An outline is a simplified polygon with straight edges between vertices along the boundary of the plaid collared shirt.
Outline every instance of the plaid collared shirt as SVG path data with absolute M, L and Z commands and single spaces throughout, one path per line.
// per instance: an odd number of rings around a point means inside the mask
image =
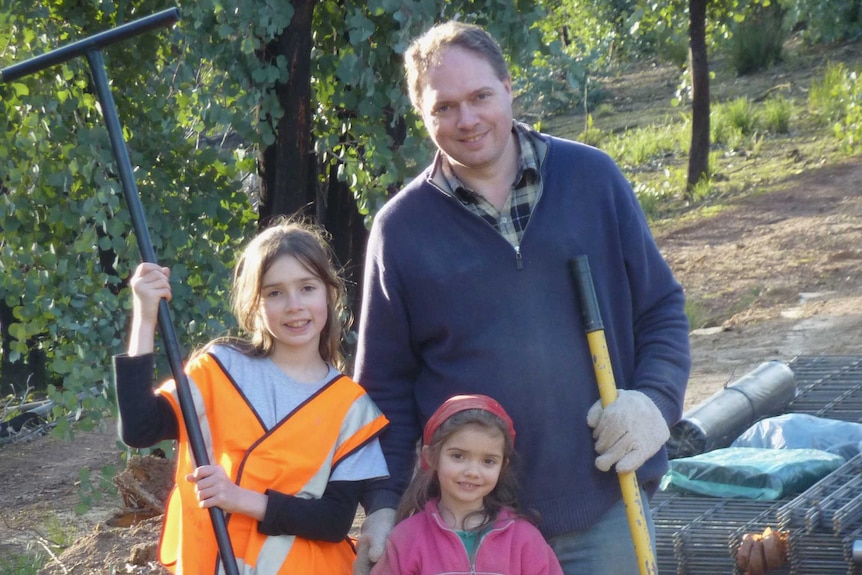
M 530 134 L 530 127 L 517 121 L 513 123 L 513 131 L 518 138 L 519 148 L 519 165 L 510 193 L 503 207 L 499 211 L 481 195 L 465 186 L 457 177 L 442 155 L 438 151 L 431 179 L 445 191 L 457 199 L 468 209 L 491 224 L 512 246 L 518 248 L 532 212 L 540 198 L 542 191 L 542 182 L 540 177 L 538 152 Z

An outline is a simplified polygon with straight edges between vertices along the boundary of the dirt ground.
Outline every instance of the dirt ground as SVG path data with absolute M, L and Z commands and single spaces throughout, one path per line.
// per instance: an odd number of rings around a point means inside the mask
M 657 241 L 691 301 L 696 303 L 704 322 L 691 333 L 693 368 L 685 403 L 689 409 L 767 360 L 791 361 L 797 355 L 862 355 L 862 162 L 857 158 L 838 165 L 813 166 L 759 195 L 738 198 L 718 214 L 656 229 Z M 81 516 L 72 511 L 81 498 L 80 469 L 88 469 L 92 479 L 107 465 L 122 466 L 113 421 L 99 431 L 78 434 L 73 443 L 46 437 L 0 446 L 0 566 L 27 548 L 56 556 L 43 573 L 161 573 L 153 555 L 159 524 L 158 517 L 133 528 L 114 527 L 108 524 L 129 503 L 116 496 L 106 496 Z

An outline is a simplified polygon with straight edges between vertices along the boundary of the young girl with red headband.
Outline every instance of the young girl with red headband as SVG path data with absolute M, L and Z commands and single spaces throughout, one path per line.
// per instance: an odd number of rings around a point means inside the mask
M 497 401 L 485 395 L 458 395 L 444 402 L 431 417 L 424 428 L 420 467 L 402 499 L 397 514 L 396 525 L 387 540 L 384 555 L 372 571 L 372 575 L 422 575 L 472 573 L 501 573 L 509 575 L 563 575 L 555 555 L 536 527 L 520 513 L 516 497 L 516 481 L 511 466 L 515 435 L 512 420 Z

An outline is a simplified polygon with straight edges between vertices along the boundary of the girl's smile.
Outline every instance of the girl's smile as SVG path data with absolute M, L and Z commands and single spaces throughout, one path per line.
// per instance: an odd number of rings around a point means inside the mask
M 260 313 L 265 329 L 269 331 L 275 340 L 274 354 L 305 352 L 318 353 L 320 335 L 326 324 L 328 315 L 327 300 L 327 288 L 323 280 L 313 274 L 294 256 L 284 255 L 274 260 L 263 276 L 260 303 Z
M 441 505 L 455 516 L 455 524 L 449 527 L 463 529 L 463 520 L 468 514 L 484 509 L 484 498 L 495 488 L 505 461 L 504 453 L 505 441 L 503 434 L 495 429 L 488 429 L 474 424 L 470 424 L 450 435 L 441 447 L 437 471 L 441 493 Z

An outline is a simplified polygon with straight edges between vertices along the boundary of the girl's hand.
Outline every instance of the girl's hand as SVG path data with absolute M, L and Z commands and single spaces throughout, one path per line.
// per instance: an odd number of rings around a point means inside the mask
M 238 513 L 250 516 L 259 521 L 263 519 L 268 498 L 265 494 L 254 492 L 236 485 L 229 477 L 223 467 L 216 465 L 209 465 L 196 468 L 194 472 L 186 476 L 186 480 L 195 483 L 195 491 L 201 508 L 217 507 L 228 513 Z
M 169 281 L 170 277 L 170 270 L 153 263 L 144 262 L 137 267 L 130 281 L 130 285 L 133 293 L 133 316 L 127 355 L 134 356 L 153 352 L 156 326 L 158 322 L 158 307 L 161 299 L 171 300 L 172 295 Z
M 134 296 L 134 313 L 144 320 L 155 324 L 158 319 L 158 308 L 161 298 L 171 301 L 170 270 L 166 267 L 162 267 L 157 264 L 144 262 L 137 267 L 130 281 L 130 285 Z

